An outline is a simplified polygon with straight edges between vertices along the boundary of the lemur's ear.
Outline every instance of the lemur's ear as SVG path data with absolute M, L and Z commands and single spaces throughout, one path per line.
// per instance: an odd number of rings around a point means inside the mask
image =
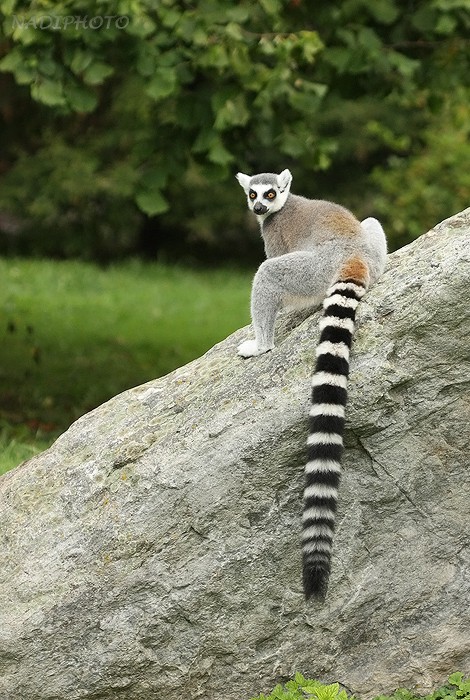
M 238 174 L 237 172 L 236 178 L 242 187 L 245 191 L 248 191 L 251 178 L 251 176 L 239 172 Z
M 284 169 L 277 177 L 277 181 L 279 189 L 283 191 L 288 188 L 289 188 L 292 180 L 292 174 L 288 169 Z

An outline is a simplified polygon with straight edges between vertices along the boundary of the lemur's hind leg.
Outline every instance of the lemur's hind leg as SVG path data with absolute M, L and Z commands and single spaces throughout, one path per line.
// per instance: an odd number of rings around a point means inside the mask
M 238 353 L 244 357 L 255 356 L 271 350 L 274 346 L 274 330 L 277 313 L 284 304 L 293 297 L 300 297 L 310 304 L 319 303 L 323 298 L 325 292 L 331 282 L 335 267 L 331 259 L 328 264 L 323 264 L 328 257 L 314 253 L 298 251 L 267 259 L 261 264 L 256 274 L 253 282 L 251 300 L 251 309 L 252 321 L 255 333 L 255 340 L 247 340 L 239 346 Z

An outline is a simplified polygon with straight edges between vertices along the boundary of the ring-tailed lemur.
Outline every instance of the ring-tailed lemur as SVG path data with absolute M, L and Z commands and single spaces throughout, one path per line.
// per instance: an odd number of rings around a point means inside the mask
M 317 358 L 312 383 L 312 399 L 305 480 L 302 542 L 303 562 L 303 582 L 306 599 L 313 597 L 324 598 L 328 584 L 337 499 L 340 476 L 350 351 L 354 327 L 356 309 L 368 286 L 378 278 L 384 269 L 386 257 L 386 239 L 381 225 L 374 217 L 359 222 L 351 212 L 339 205 L 327 201 L 307 199 L 290 193 L 292 175 L 288 169 L 278 174 L 266 173 L 250 176 L 240 173 L 236 176 L 247 195 L 249 207 L 258 218 L 267 256 L 255 275 L 252 288 L 251 309 L 255 340 L 247 340 L 239 346 L 238 353 L 244 357 L 256 356 L 274 348 L 274 324 L 278 310 L 300 300 L 307 306 L 323 301 L 324 313 L 320 323 L 321 336 L 316 351 Z

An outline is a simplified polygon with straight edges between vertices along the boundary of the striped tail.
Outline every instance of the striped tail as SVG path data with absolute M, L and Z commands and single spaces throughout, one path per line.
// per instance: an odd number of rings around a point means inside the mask
M 332 545 L 341 468 L 340 462 L 343 449 L 343 437 L 347 396 L 347 382 L 349 371 L 349 354 L 353 336 L 356 309 L 366 290 L 368 279 L 367 265 L 345 266 L 339 281 L 329 289 L 323 304 L 324 313 L 320 323 L 321 334 L 316 353 L 317 359 L 312 384 L 312 404 L 310 414 L 310 433 L 308 439 L 308 459 L 305 469 L 304 509 L 302 522 L 303 582 L 306 599 L 313 597 L 324 599 L 327 591 L 331 562 Z

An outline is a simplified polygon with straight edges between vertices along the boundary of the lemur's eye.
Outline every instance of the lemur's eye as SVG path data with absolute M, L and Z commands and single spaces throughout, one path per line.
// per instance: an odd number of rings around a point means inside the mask
M 249 192 L 249 196 L 252 200 L 256 199 L 256 195 L 257 196 L 255 191 L 251 190 Z
M 267 192 L 265 196 L 269 199 L 272 200 L 276 197 L 276 192 L 273 190 L 271 190 Z

